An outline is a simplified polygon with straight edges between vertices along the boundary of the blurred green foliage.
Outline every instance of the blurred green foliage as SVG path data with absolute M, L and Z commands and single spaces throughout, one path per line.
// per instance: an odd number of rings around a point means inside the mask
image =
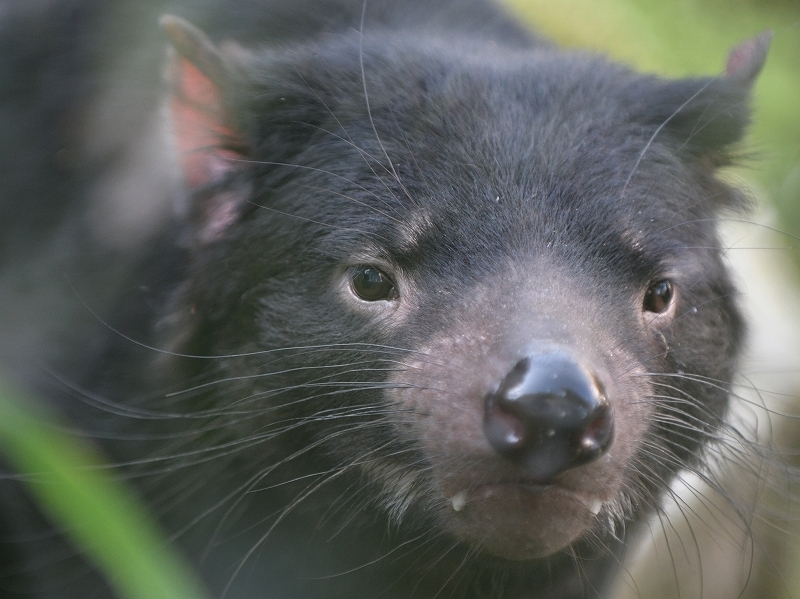
M 121 599 L 203 599 L 207 596 L 186 564 L 171 550 L 143 508 L 124 485 L 112 479 L 109 470 L 89 446 L 58 431 L 56 423 L 42 411 L 31 409 L 32 401 L 12 393 L 0 384 L 0 447 L 3 455 L 21 475 L 42 509 L 75 543 L 100 570 Z
M 739 42 L 768 29 L 775 33 L 767 62 L 754 90 L 754 119 L 750 137 L 744 147 L 746 168 L 739 171 L 757 191 L 761 189 L 777 209 L 783 229 L 796 235 L 800 232 L 800 2 L 792 0 L 560 0 L 504 0 L 507 4 L 544 36 L 565 47 L 592 49 L 644 71 L 670 76 L 714 75 L 724 68 L 728 50 Z

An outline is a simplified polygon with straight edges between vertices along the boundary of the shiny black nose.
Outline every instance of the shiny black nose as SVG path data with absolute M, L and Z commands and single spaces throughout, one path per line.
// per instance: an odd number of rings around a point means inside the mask
M 598 377 L 575 362 L 564 353 L 556 352 L 525 357 L 504 378 L 496 391 L 488 396 L 485 403 L 484 432 L 489 442 L 496 451 L 526 469 L 532 480 L 543 484 L 549 482 L 559 473 L 598 458 L 610 447 L 613 435 L 613 411 L 603 386 Z

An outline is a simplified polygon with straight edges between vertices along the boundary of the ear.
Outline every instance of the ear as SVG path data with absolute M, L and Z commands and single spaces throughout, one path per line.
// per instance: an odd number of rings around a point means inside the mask
M 168 14 L 159 21 L 172 45 L 168 74 L 170 90 L 169 108 L 173 142 L 185 184 L 194 194 L 188 217 L 195 230 L 196 241 L 204 245 L 221 237 L 230 225 L 238 220 L 248 196 L 244 190 L 222 189 L 219 185 L 240 167 L 245 149 L 243 139 L 225 104 L 225 93 L 231 82 L 231 69 L 223 55 L 202 32 L 186 21 Z
M 725 76 L 729 81 L 735 81 L 748 86 L 752 85 L 764 64 L 773 35 L 771 31 L 765 31 L 758 36 L 741 43 L 730 51 L 726 65 Z
M 716 77 L 700 79 L 688 79 L 659 83 L 640 96 L 640 112 L 637 117 L 656 127 L 657 136 L 668 136 L 675 145 L 680 156 L 687 161 L 700 161 L 712 168 L 728 163 L 731 147 L 742 138 L 750 120 L 749 100 L 752 86 L 765 61 L 772 36 L 771 32 L 764 32 L 757 37 L 747 40 L 733 48 L 729 54 L 725 71 Z
M 170 40 L 173 49 L 168 74 L 170 89 L 169 105 L 173 138 L 185 182 L 190 189 L 216 182 L 235 167 L 235 160 L 240 157 L 235 148 L 241 145 L 241 137 L 235 129 L 223 105 L 223 93 L 228 76 L 223 56 L 202 32 L 184 20 L 167 14 L 159 22 Z

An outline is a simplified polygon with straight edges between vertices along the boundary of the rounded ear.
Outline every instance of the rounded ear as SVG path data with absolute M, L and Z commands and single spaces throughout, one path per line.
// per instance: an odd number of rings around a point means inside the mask
M 729 81 L 737 81 L 746 86 L 751 86 L 764 65 L 769 47 L 773 36 L 772 31 L 766 31 L 753 38 L 746 40 L 735 47 L 730 51 L 726 65 L 725 76 Z
M 231 84 L 231 69 L 224 56 L 203 32 L 179 17 L 164 15 L 159 22 L 170 40 L 171 48 L 168 70 L 170 123 L 172 139 L 185 184 L 193 194 L 187 217 L 195 242 L 203 246 L 221 238 L 230 227 L 239 220 L 248 199 L 247 189 L 226 189 L 221 185 L 236 170 L 240 168 L 245 151 L 244 139 L 226 105 L 225 97 Z
M 758 36 L 743 42 L 731 50 L 724 72 L 716 77 L 687 79 L 666 82 L 649 80 L 635 84 L 631 92 L 636 95 L 632 102 L 635 120 L 656 127 L 656 135 L 672 138 L 680 156 L 687 161 L 701 160 L 713 168 L 728 163 L 730 148 L 742 138 L 750 120 L 749 100 L 752 86 L 765 61 L 772 36 L 771 32 L 764 32 Z
M 320 134 L 320 126 L 330 113 L 329 106 L 320 98 L 326 88 L 336 90 L 340 82 L 336 77 L 326 83 L 330 76 L 311 52 L 298 57 L 294 52 L 284 53 L 268 49 L 247 50 L 229 41 L 217 46 L 201 31 L 183 19 L 169 15 L 161 18 L 161 25 L 172 45 L 168 74 L 170 91 L 169 102 L 172 138 L 185 184 L 192 196 L 187 217 L 196 241 L 203 244 L 222 238 L 247 212 L 256 171 L 261 172 L 292 162 L 295 155 L 305 151 L 312 137 Z
M 235 129 L 223 103 L 223 95 L 229 76 L 225 61 L 222 55 L 205 34 L 183 19 L 170 15 L 164 15 L 160 22 L 172 45 L 168 75 L 170 90 L 169 105 L 173 138 L 184 180 L 189 188 L 193 189 L 217 182 L 235 167 L 237 158 L 241 157 L 240 150 L 242 136 Z

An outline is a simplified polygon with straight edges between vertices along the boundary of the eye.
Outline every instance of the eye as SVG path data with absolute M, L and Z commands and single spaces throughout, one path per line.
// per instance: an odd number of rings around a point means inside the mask
M 671 304 L 674 294 L 674 290 L 671 281 L 665 279 L 654 282 L 650 285 L 645 294 L 643 304 L 643 309 L 648 312 L 659 314 L 667 311 Z
M 352 278 L 351 285 L 353 292 L 362 300 L 371 302 L 385 300 L 391 300 L 396 299 L 398 295 L 394 284 L 388 276 L 380 270 L 371 266 L 358 266 L 355 271 Z

